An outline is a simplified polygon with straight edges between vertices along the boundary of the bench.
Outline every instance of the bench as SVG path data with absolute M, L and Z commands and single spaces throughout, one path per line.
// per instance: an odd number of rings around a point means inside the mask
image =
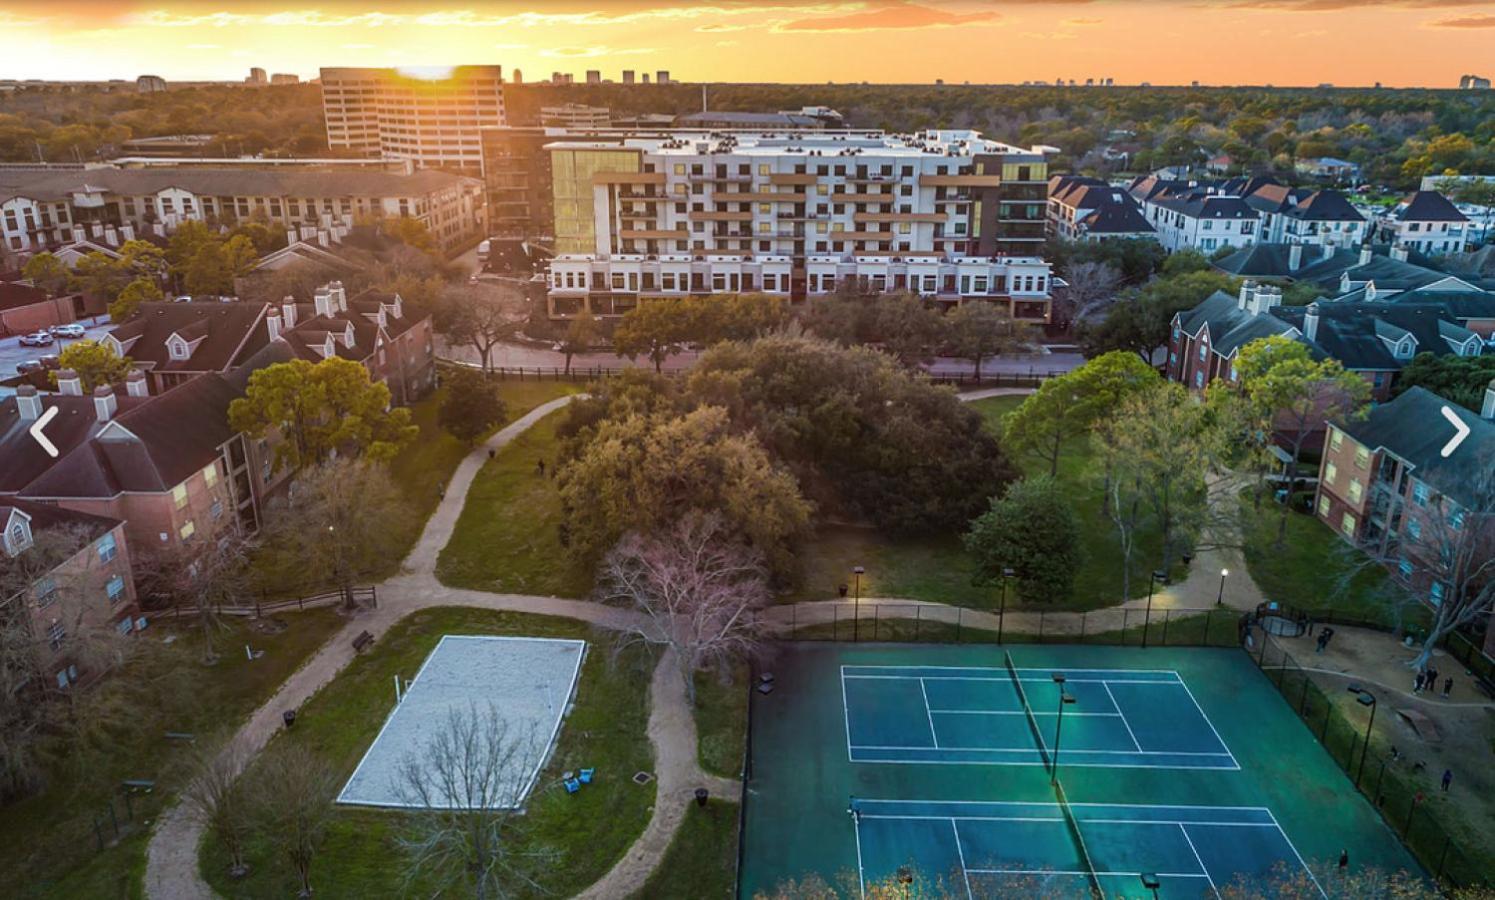
M 369 631 L 365 630 L 353 639 L 352 645 L 356 653 L 362 651 L 367 647 L 373 644 L 375 639 Z

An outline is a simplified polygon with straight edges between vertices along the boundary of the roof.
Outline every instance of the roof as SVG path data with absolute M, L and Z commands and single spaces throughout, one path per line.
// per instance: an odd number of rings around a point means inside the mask
M 55 462 L 28 433 L 34 420 L 22 419 L 16 396 L 0 399 L 0 461 L 0 495 L 15 494 L 51 468 Z M 58 460 L 85 443 L 101 429 L 92 397 L 48 394 L 42 396 L 43 409 L 56 407 L 59 411 L 46 428 L 47 437 L 59 451 Z M 146 399 L 116 395 L 121 410 L 144 403 Z
M 11 283 L 0 283 L 0 311 L 14 310 L 46 301 L 49 297 L 44 290 L 26 285 Z
M 246 302 L 221 303 L 193 302 L 183 303 L 153 302 L 143 304 L 133 315 L 111 330 L 110 336 L 122 346 L 122 355 L 129 357 L 145 370 L 190 372 L 223 371 L 238 364 L 268 341 L 268 333 L 264 320 L 267 304 Z M 188 359 L 172 359 L 166 344 L 174 333 L 189 341 L 201 340 L 191 350 Z
M 1238 297 L 1218 290 L 1194 309 L 1179 314 L 1181 328 L 1192 336 L 1197 336 L 1204 327 L 1208 326 L 1213 352 L 1227 357 L 1238 348 L 1257 339 L 1279 335 L 1288 335 L 1293 331 L 1294 325 L 1275 316 L 1276 309 L 1262 315 L 1254 315 L 1239 306 Z
M 128 196 L 151 195 L 173 187 L 199 195 L 230 196 L 321 196 L 416 197 L 467 184 L 477 184 L 477 180 L 426 168 L 409 175 L 383 171 L 338 169 L 333 170 L 172 167 L 164 166 L 139 169 L 92 168 L 85 170 L 0 170 L 0 202 L 18 195 L 38 200 L 67 200 L 76 192 L 102 192 Z
M 1249 206 L 1241 198 L 1210 193 L 1205 189 L 1197 188 L 1185 193 L 1172 195 L 1153 200 L 1156 205 L 1192 218 L 1241 220 L 1258 218 L 1257 212 Z
M 1468 221 L 1467 217 L 1456 208 L 1454 204 L 1441 194 L 1435 191 L 1417 191 L 1408 198 L 1405 206 L 1393 214 L 1395 218 L 1401 221 L 1437 221 L 1460 222 Z
M 1475 502 L 1471 495 L 1485 478 L 1491 452 L 1495 452 L 1495 424 L 1421 387 L 1412 387 L 1390 402 L 1375 406 L 1364 418 L 1335 424 L 1358 442 L 1372 449 L 1384 449 L 1408 463 L 1413 476 L 1465 506 Z M 1441 453 L 1451 432 L 1444 420 L 1445 410 L 1469 428 L 1469 435 L 1458 450 L 1446 458 Z
M 1320 190 L 1309 195 L 1287 210 L 1283 214 L 1296 219 L 1311 221 L 1334 221 L 1363 222 L 1364 218 L 1348 201 L 1342 194 L 1333 190 Z
M 1130 200 L 1121 203 L 1109 204 L 1097 209 L 1085 217 L 1082 222 L 1088 234 L 1121 234 L 1154 233 L 1155 229 Z
M 36 503 L 13 498 L 0 501 L 0 524 L 6 520 L 12 508 L 28 516 L 33 534 L 59 528 L 75 528 L 80 530 L 86 538 L 87 542 L 91 543 L 123 524 L 121 520 L 67 509 L 53 505 Z
M 328 336 L 332 335 L 335 356 L 360 363 L 372 356 L 380 347 L 403 334 L 424 318 L 413 315 L 411 310 L 396 293 L 367 290 L 347 300 L 346 308 L 333 308 L 330 315 L 318 314 L 315 304 L 302 302 L 296 304 L 297 325 L 282 332 L 281 339 L 295 357 L 313 362 L 326 358 L 323 352 Z M 350 328 L 353 339 L 351 345 L 345 340 Z M 379 324 L 382 311 L 384 324 Z

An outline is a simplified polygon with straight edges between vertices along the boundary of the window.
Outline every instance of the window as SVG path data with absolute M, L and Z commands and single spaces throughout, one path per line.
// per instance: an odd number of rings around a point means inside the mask
M 216 485 L 218 478 L 217 462 L 214 462 L 205 467 L 202 473 L 207 484 L 210 488 Z
M 1413 498 L 1416 505 L 1423 507 L 1427 507 L 1430 497 L 1430 490 L 1427 485 L 1419 481 L 1415 481 L 1413 487 Z
M 1456 509 L 1450 513 L 1448 520 L 1450 528 L 1457 531 L 1461 529 L 1465 520 L 1465 511 L 1461 509 Z
M 1332 462 L 1326 463 L 1325 472 L 1325 484 L 1334 484 L 1337 476 L 1337 466 Z
M 1206 360 L 1207 353 L 1207 347 L 1201 342 L 1198 352 L 1198 358 L 1201 362 Z
M 190 519 L 179 528 L 179 536 L 181 540 L 185 541 L 190 539 L 195 533 L 195 525 Z
M 106 584 L 106 594 L 111 605 L 118 602 L 124 594 L 124 580 L 121 575 L 117 574 L 110 578 Z
M 1402 558 L 1399 563 L 1398 569 L 1401 575 L 1405 578 L 1410 578 L 1413 572 L 1413 565 L 1408 559 Z
M 133 621 L 131 617 L 127 616 L 116 623 L 116 630 L 121 634 L 129 634 L 133 629 Z
M 98 557 L 101 563 L 106 563 L 112 560 L 117 554 L 117 549 L 115 536 L 111 533 L 106 535 L 98 541 L 97 546 Z
M 1421 534 L 1421 521 L 1415 518 L 1409 518 L 1407 522 L 1407 533 L 1414 539 L 1419 539 Z
M 60 648 L 66 636 L 66 631 L 64 626 L 58 621 L 54 621 L 48 626 L 47 633 L 47 638 L 51 649 L 55 651 Z
M 1346 536 L 1353 537 L 1355 532 L 1356 520 L 1354 516 L 1348 512 L 1343 515 L 1341 526 L 1342 531 Z
M 172 495 L 175 509 L 180 510 L 187 506 L 188 494 L 185 482 L 173 488 Z
M 210 509 L 211 516 L 215 519 L 220 518 L 223 510 L 223 505 L 220 499 L 215 498 Z
M 1443 583 L 1435 580 L 1430 586 L 1429 593 L 1429 600 L 1435 606 L 1439 606 L 1444 598 L 1446 589 Z
M 55 578 L 46 577 L 39 580 L 35 586 L 35 595 L 38 608 L 44 608 L 55 602 L 58 596 L 58 588 Z
M 1330 446 L 1332 451 L 1338 451 L 1342 445 L 1343 433 L 1335 429 L 1331 429 Z
M 1320 495 L 1318 506 L 1319 515 L 1323 517 L 1327 517 L 1330 511 L 1331 503 L 1329 497 L 1325 495 Z
M 26 549 L 30 544 L 29 535 L 25 524 L 18 521 L 12 527 L 10 531 L 10 542 L 17 552 Z
M 1352 479 L 1349 488 L 1349 499 L 1354 503 L 1359 503 L 1363 495 L 1363 486 L 1359 479 Z

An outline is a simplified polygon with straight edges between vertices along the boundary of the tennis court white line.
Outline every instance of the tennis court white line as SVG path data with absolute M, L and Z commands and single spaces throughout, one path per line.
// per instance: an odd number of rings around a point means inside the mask
M 1239 766 L 1228 746 L 1216 729 L 1212 721 L 1199 704 L 1186 683 L 1180 680 L 1181 684 L 1202 718 L 1206 721 L 1220 746 L 1225 750 L 1226 754 L 1231 756 L 1232 762 L 1236 762 L 1238 769 Z
M 925 686 L 924 679 L 920 677 L 919 681 L 921 693 L 926 711 L 926 716 L 935 749 L 940 749 L 939 741 L 932 716 L 932 712 L 930 708 L 928 695 Z
M 955 839 L 956 847 L 968 896 L 968 900 L 973 900 L 973 894 L 970 883 L 969 874 L 970 870 L 967 868 L 961 845 L 960 836 L 957 822 L 953 818 L 949 820 L 951 824 Z
M 848 761 L 852 761 L 853 752 L 852 754 L 851 731 L 849 721 L 849 704 L 847 700 L 846 689 L 846 665 L 841 666 L 841 690 L 843 698 L 843 712 L 847 745 L 847 749 Z
M 847 664 L 841 667 L 843 671 L 847 669 L 884 669 L 888 670 L 911 669 L 923 669 L 947 671 L 1003 671 L 1002 668 L 983 666 L 914 665 Z M 1115 669 L 1102 668 L 1038 667 L 1019 667 L 1016 671 L 1051 673 L 1056 671 L 1065 673 L 1076 672 L 1096 673 L 1101 672 L 1142 673 L 1149 674 L 1170 674 L 1178 677 L 1177 670 L 1131 668 Z
M 1274 814 L 1270 809 L 1266 809 L 1267 814 L 1277 826 L 1278 830 L 1304 869 L 1309 875 L 1310 879 L 1321 895 L 1327 898 L 1327 894 L 1319 883 L 1311 868 L 1307 864 L 1290 838 L 1285 831 L 1277 821 Z
M 1209 884 L 1211 891 L 1217 899 L 1221 896 L 1217 886 L 1213 880 L 1208 874 L 1208 869 L 1204 865 L 1190 836 L 1187 828 L 1180 823 L 1179 827 L 1193 855 L 1201 870 L 1204 871 L 1209 879 Z
M 1069 876 L 1083 876 L 1088 877 L 1091 873 L 1079 870 L 1027 869 L 1002 869 L 976 868 L 967 870 L 967 872 L 976 874 L 1014 875 L 1031 875 L 1048 876 L 1052 875 Z M 1208 878 L 1208 874 L 1167 872 L 1152 873 L 1162 878 Z M 1140 877 L 1140 872 L 1100 871 L 1093 873 L 1100 877 Z
M 1265 812 L 1270 816 L 1272 811 L 1268 807 L 1189 804 L 1160 804 L 1129 802 L 1125 803 L 1071 802 L 1070 807 L 1116 807 L 1139 808 L 1222 810 Z M 862 798 L 864 802 L 882 804 L 911 803 L 929 804 L 934 803 L 953 803 L 972 806 L 1009 806 L 1058 805 L 1053 803 L 1046 804 L 1041 801 L 988 801 L 966 800 L 942 800 L 895 798 Z
M 862 758 L 849 760 L 855 763 L 874 765 L 949 765 L 1022 767 L 1039 766 L 1047 768 L 1046 764 L 1038 760 L 1031 761 L 989 760 L 939 760 L 873 759 Z M 1169 764 L 1135 764 L 1088 762 L 1076 762 L 1066 756 L 1064 761 L 1067 766 L 1072 766 L 1096 769 L 1128 769 L 1222 772 L 1239 771 L 1239 767 L 1223 765 L 1216 766 Z
M 1228 757 L 1228 753 L 1193 751 L 1173 751 L 1117 750 L 1074 748 L 1065 748 L 1064 753 L 1083 753 L 1130 756 Z M 994 752 L 1028 752 L 1029 748 L 958 747 L 954 746 L 939 747 L 888 745 L 852 745 L 852 749 L 857 750 L 926 751 L 930 750 Z
M 1110 689 L 1109 684 L 1102 684 L 1109 700 L 1120 715 L 1124 726 L 1137 751 L 1142 752 L 1140 745 L 1124 714 L 1121 713 L 1120 707 Z
M 997 682 L 1012 684 L 1011 677 L 985 677 L 934 675 L 928 676 L 898 675 L 843 674 L 843 680 L 889 680 L 908 681 L 915 680 Z M 1114 678 L 1067 678 L 1067 684 L 1129 684 L 1163 686 L 1173 686 L 1183 683 L 1178 681 Z M 1023 683 L 1042 684 L 1052 683 L 1052 678 L 1020 678 Z
M 1019 822 L 1047 822 L 1062 823 L 1066 821 L 1061 814 L 1055 817 L 1037 816 L 959 816 L 937 815 L 885 815 L 862 813 L 861 820 L 918 821 Z M 1280 829 L 1276 824 L 1269 822 L 1245 822 L 1223 821 L 1109 818 L 1087 818 L 1078 820 L 1080 824 L 1153 825 L 1172 825 L 1181 827 L 1195 825 L 1219 827 L 1262 828 Z
M 854 832 L 858 865 L 859 891 L 865 897 L 865 883 L 862 854 L 860 840 L 860 818 L 853 812 Z
M 1021 710 L 975 710 L 953 709 L 933 709 L 929 711 L 936 714 L 989 715 L 1021 716 L 1026 714 Z M 1123 717 L 1121 713 L 1072 712 L 1067 714 L 1071 717 Z M 1060 714 L 1056 711 L 1040 711 L 1034 710 L 1033 715 L 1038 716 L 1056 717 Z

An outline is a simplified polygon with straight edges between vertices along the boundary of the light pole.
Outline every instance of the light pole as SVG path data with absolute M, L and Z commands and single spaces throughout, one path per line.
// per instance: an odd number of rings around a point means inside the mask
M 1059 689 L 1059 702 L 1056 726 L 1054 753 L 1051 775 L 1051 785 L 1057 784 L 1059 765 L 1062 729 L 1062 718 L 1064 706 L 1075 703 L 1075 698 L 1065 690 L 1066 676 L 1061 673 L 1053 673 L 1052 679 Z
M 1014 569 L 1005 566 L 1002 570 L 1002 591 L 999 612 L 998 645 L 1003 643 L 1003 635 L 1005 620 L 1005 609 L 1010 582 L 1015 573 Z
M 1363 745 L 1360 763 L 1357 770 L 1355 783 L 1357 790 L 1361 783 L 1370 741 L 1377 705 L 1377 698 L 1367 690 L 1363 689 L 1358 683 L 1352 683 L 1346 687 L 1349 692 L 1356 694 L 1359 704 L 1370 707 L 1370 713 Z
M 1219 590 L 1217 594 L 1217 606 L 1223 605 L 1223 590 L 1225 585 L 1225 581 L 1229 573 L 1228 569 L 1222 567 L 1220 574 L 1220 581 Z
M 1155 570 L 1150 574 L 1148 596 L 1145 617 L 1142 647 L 1146 649 L 1148 642 L 1148 634 L 1155 584 L 1161 581 L 1166 583 L 1167 572 L 1161 570 Z
M 860 620 L 859 609 L 860 587 L 860 576 L 866 572 L 863 566 L 858 565 L 853 567 L 854 581 L 855 586 L 854 591 L 854 642 L 859 641 L 859 624 Z
M 1159 878 L 1155 873 L 1140 873 L 1141 884 L 1143 888 L 1151 892 L 1154 900 L 1157 900 L 1161 883 Z

